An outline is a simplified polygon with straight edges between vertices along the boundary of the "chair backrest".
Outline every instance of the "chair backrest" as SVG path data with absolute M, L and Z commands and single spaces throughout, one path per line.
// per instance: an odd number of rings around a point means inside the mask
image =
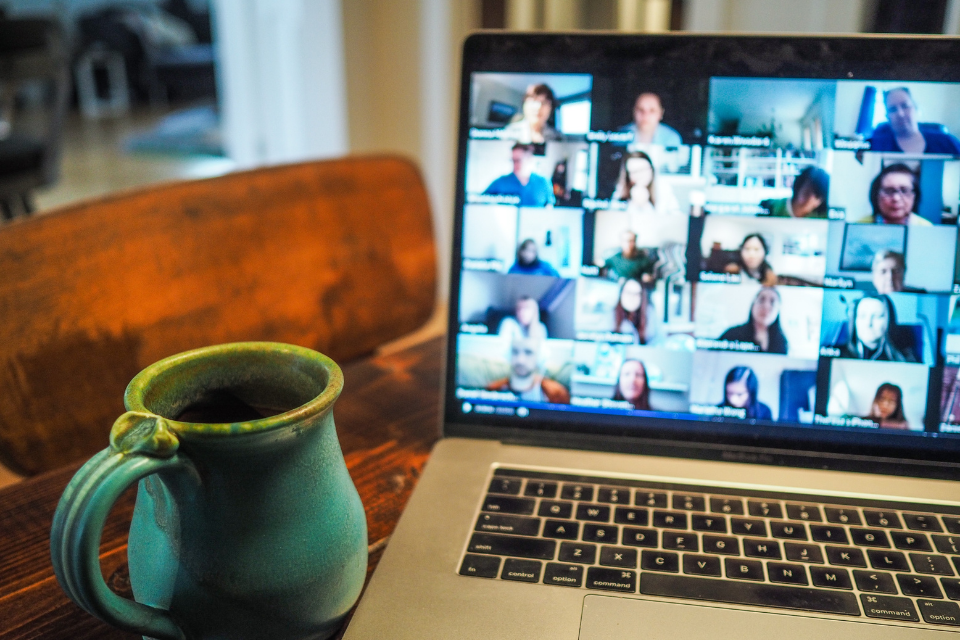
M 128 381 L 143 367 L 168 355 L 205 345 L 244 340 L 280 341 L 315 348 L 341 362 L 369 353 L 381 344 L 416 329 L 428 319 L 435 304 L 436 261 L 428 199 L 418 170 L 404 159 L 381 157 L 303 163 L 236 173 L 217 178 L 159 185 L 77 204 L 46 215 L 15 221 L 0 231 L 0 462 L 27 476 L 88 456 L 106 446 L 109 427 L 122 410 L 122 394 Z

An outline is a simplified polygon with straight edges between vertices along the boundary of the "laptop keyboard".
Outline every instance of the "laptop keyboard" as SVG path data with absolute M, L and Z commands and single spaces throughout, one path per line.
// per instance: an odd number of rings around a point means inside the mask
M 497 468 L 483 500 L 458 571 L 462 575 L 564 587 L 893 620 L 960 628 L 960 507 L 883 502 L 864 499 L 838 498 L 545 473 Z

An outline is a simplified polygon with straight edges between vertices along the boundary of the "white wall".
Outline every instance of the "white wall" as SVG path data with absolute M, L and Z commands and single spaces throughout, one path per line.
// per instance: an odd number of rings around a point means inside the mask
M 686 0 L 684 29 L 694 31 L 779 32 L 802 32 L 821 33 L 862 31 L 865 22 L 865 18 L 872 6 L 870 0 L 805 0 L 801 1 L 745 0 Z

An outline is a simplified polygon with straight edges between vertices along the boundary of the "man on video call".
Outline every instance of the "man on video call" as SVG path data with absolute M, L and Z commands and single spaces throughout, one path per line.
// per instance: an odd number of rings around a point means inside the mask
M 515 195 L 520 197 L 520 206 L 541 207 L 556 203 L 551 183 L 544 177 L 532 172 L 536 161 L 533 145 L 517 143 L 512 147 L 511 156 L 513 167 L 513 172 L 496 178 L 484 191 L 484 195 Z
M 510 362 L 511 372 L 508 377 L 496 380 L 489 384 L 487 389 L 493 391 L 508 391 L 516 394 L 520 400 L 558 404 L 570 404 L 570 392 L 560 383 L 544 376 L 539 370 L 543 341 L 537 338 L 525 337 L 514 337 L 510 346 Z
M 609 278 L 618 280 L 622 278 L 633 279 L 645 283 L 652 281 L 657 258 L 656 251 L 651 254 L 637 246 L 637 234 L 628 229 L 621 232 L 621 250 L 606 260 L 601 268 L 601 274 Z
M 656 93 L 644 92 L 639 95 L 634 103 L 633 116 L 635 121 L 620 128 L 621 131 L 630 131 L 634 133 L 634 138 L 632 146 L 648 144 L 660 145 L 669 148 L 674 148 L 682 145 L 682 140 L 680 134 L 670 126 L 662 123 L 664 112 L 660 97 Z

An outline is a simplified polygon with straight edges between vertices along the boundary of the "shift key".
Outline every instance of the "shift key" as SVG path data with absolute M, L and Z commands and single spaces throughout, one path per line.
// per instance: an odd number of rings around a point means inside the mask
M 557 543 L 553 540 L 549 540 L 511 536 L 474 533 L 470 540 L 468 552 L 545 560 L 553 560 Z

